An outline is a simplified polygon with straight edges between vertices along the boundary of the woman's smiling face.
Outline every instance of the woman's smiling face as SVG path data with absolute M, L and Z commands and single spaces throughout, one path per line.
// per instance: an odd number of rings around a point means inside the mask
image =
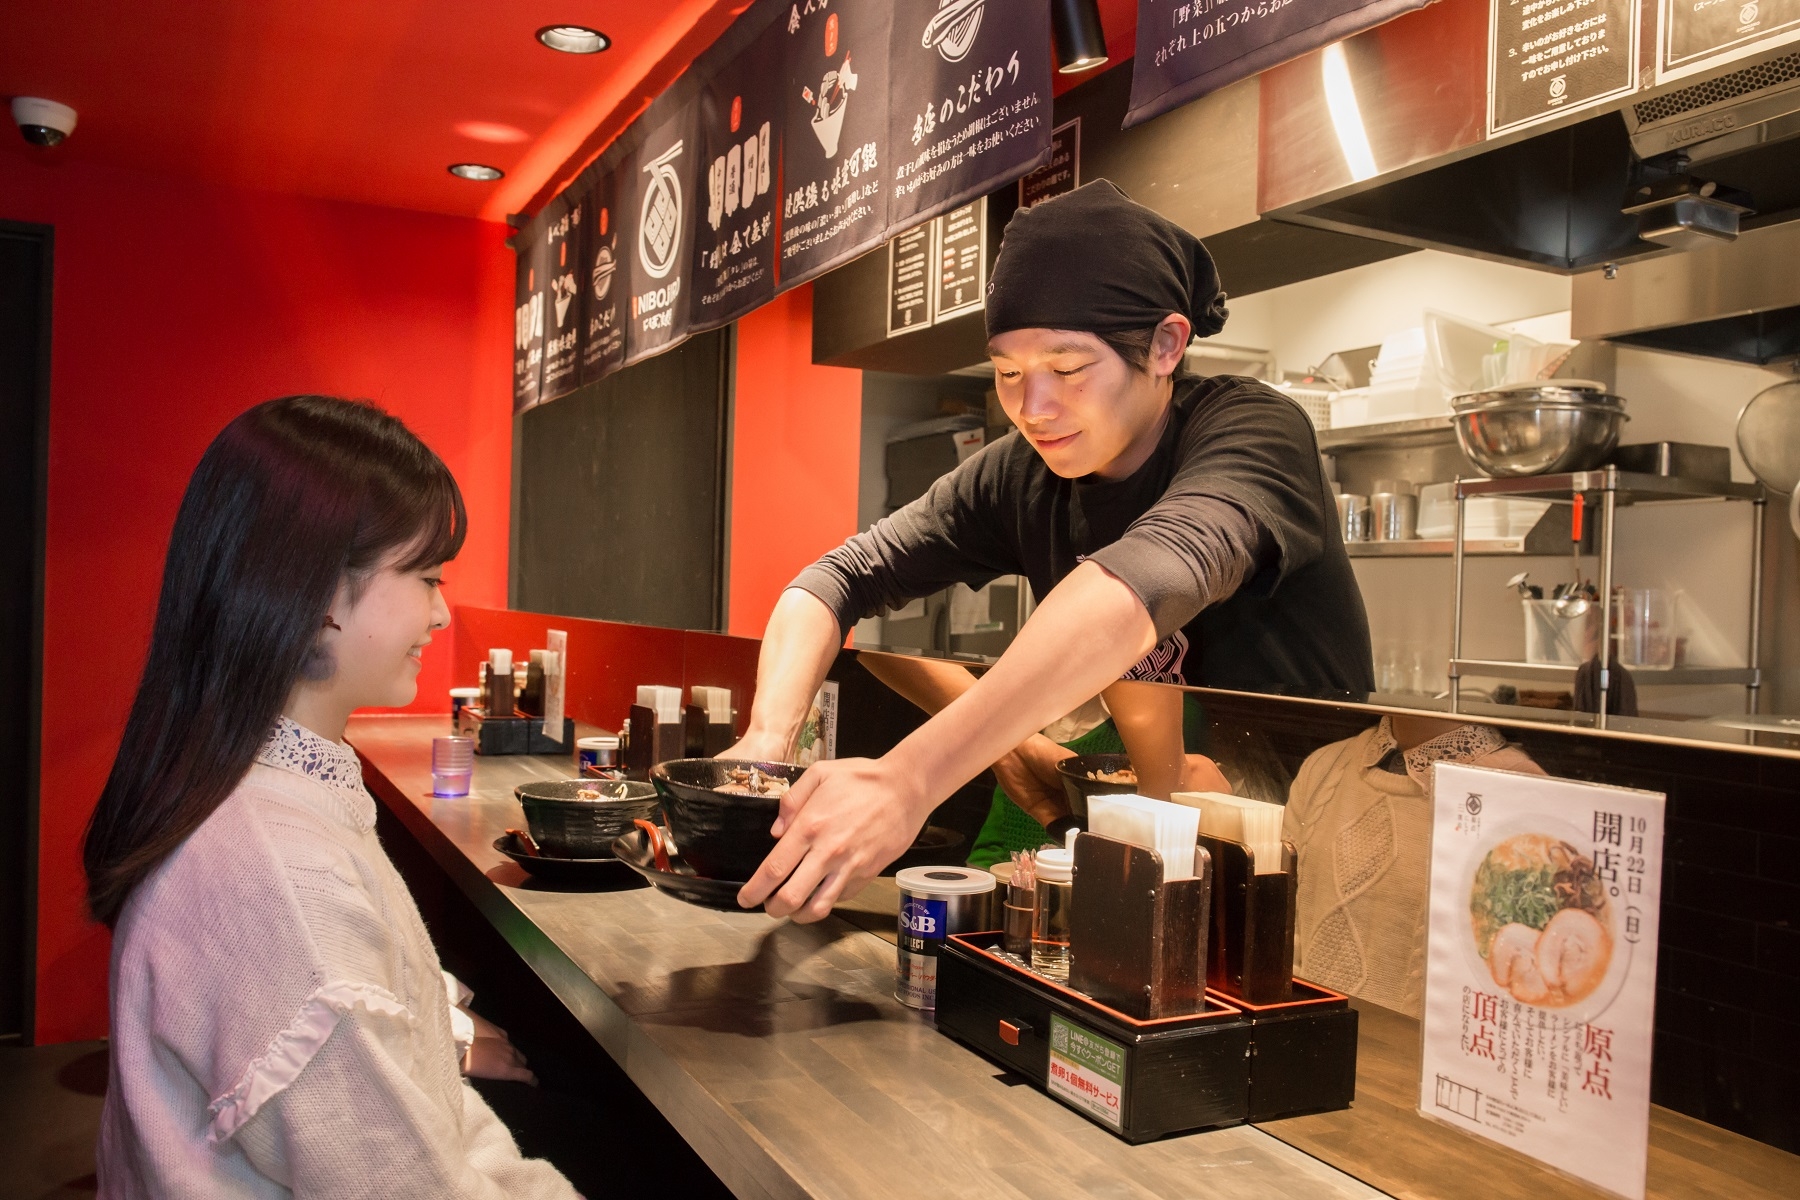
M 386 564 L 358 588 L 342 585 L 333 608 L 333 618 L 340 627 L 328 641 L 335 671 L 330 683 L 355 707 L 398 707 L 410 703 L 416 694 L 422 652 L 433 632 L 448 625 L 449 613 L 440 591 L 442 563 L 404 572 Z
M 1136 368 L 1093 333 L 1030 327 L 998 334 L 989 340 L 988 351 L 994 366 L 998 399 L 1006 414 L 1057 476 L 1123 478 L 1145 462 L 1161 432 L 1171 396 L 1170 377 L 1188 341 L 1188 323 L 1177 315 L 1158 326 L 1146 369 Z

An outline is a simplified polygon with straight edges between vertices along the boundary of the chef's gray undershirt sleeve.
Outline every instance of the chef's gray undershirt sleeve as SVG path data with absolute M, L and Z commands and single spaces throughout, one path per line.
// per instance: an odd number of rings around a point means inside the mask
M 1280 554 L 1273 538 L 1238 506 L 1213 496 L 1187 495 L 1154 507 L 1131 526 L 1121 539 L 1088 557 L 1131 588 L 1152 618 L 1159 641 L 1186 625 L 1204 609 L 1233 595 L 1264 567 L 1274 565 Z

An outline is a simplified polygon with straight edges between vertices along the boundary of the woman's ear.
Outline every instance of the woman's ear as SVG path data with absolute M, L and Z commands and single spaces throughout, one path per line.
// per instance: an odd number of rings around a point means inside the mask
M 1160 322 L 1155 329 L 1150 349 L 1148 365 L 1151 375 L 1160 380 L 1174 375 L 1178 370 L 1192 335 L 1192 325 L 1186 317 L 1172 312 Z

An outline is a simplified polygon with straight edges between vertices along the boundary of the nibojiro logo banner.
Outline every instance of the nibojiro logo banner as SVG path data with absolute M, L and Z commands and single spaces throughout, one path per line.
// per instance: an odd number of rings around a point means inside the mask
M 651 176 L 644 194 L 640 215 L 638 250 L 641 265 L 652 278 L 661 279 L 667 276 L 675 264 L 681 241 L 683 209 L 683 198 L 680 178 L 672 164 L 683 153 L 684 143 L 678 140 L 674 145 L 643 167 L 642 172 Z

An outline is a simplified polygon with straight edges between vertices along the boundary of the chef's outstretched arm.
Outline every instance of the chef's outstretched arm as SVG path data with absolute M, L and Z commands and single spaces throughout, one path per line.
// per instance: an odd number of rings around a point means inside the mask
M 1157 645 L 1157 631 L 1148 610 L 1132 589 L 1096 563 L 1084 563 L 1051 590 L 1005 654 L 977 682 L 879 760 L 847 759 L 817 763 L 787 795 L 774 828 L 779 843 L 738 896 L 747 908 L 763 902 L 771 914 L 809 922 L 826 916 L 840 896 L 857 890 L 908 847 L 930 811 L 950 793 L 1041 728 L 1102 691 Z M 816 653 L 810 671 L 772 655 L 767 634 L 761 666 L 792 674 L 779 685 L 772 678 L 766 689 L 772 697 L 811 696 L 830 661 L 815 628 L 830 623 L 829 654 L 837 650 L 837 627 L 824 603 L 806 597 L 819 611 L 801 618 L 800 600 L 790 590 L 776 610 L 792 604 L 795 629 L 808 632 L 804 638 L 771 620 L 770 633 L 794 639 L 788 654 Z M 759 678 L 758 708 L 766 690 Z
M 815 697 L 844 641 L 837 616 L 825 603 L 805 590 L 790 587 L 781 594 L 766 626 L 759 655 L 756 689 L 745 737 L 719 757 L 788 762 Z

